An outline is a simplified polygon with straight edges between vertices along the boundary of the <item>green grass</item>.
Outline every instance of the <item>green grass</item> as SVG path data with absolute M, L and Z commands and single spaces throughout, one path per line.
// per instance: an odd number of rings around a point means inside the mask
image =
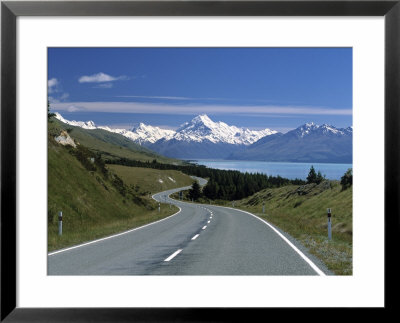
M 157 203 L 147 195 L 122 195 L 112 182 L 114 177 L 110 171 L 108 176 L 104 176 L 100 171 L 88 171 L 67 148 L 55 142 L 50 134 L 48 144 L 48 251 L 54 250 L 88 241 L 133 228 L 161 219 L 178 211 L 176 207 L 163 204 L 159 213 Z M 57 216 L 59 211 L 63 211 L 63 235 L 58 237 L 58 223 Z M 145 173 L 149 169 L 143 169 Z
M 190 186 L 194 180 L 189 176 L 178 171 L 172 170 L 160 170 L 148 168 L 132 167 L 117 165 L 108 165 L 106 166 L 123 179 L 126 184 L 134 186 L 138 191 L 145 192 L 151 192 L 151 194 L 162 191 L 185 186 Z
M 104 158 L 114 159 L 117 158 L 126 158 L 134 160 L 144 161 L 143 162 L 156 160 L 161 163 L 166 163 L 179 165 L 183 163 L 182 161 L 165 157 L 158 154 L 146 148 L 135 143 L 131 140 L 119 134 L 113 133 L 100 129 L 96 129 L 90 130 L 65 124 L 53 117 L 48 124 L 48 130 L 50 135 L 55 136 L 60 134 L 61 129 L 69 131 L 69 134 L 75 141 L 96 152 L 100 152 Z
M 279 188 L 264 190 L 235 203 L 235 207 L 248 211 L 265 219 L 283 230 L 301 242 L 313 254 L 323 261 L 330 270 L 338 275 L 352 275 L 352 188 L 342 191 L 338 181 L 325 181 L 318 185 L 312 184 L 301 186 L 292 185 Z M 327 208 L 332 208 L 332 240 L 328 240 L 327 231 Z M 262 213 L 262 206 L 265 201 L 265 213 Z M 226 204 L 231 207 L 231 202 Z

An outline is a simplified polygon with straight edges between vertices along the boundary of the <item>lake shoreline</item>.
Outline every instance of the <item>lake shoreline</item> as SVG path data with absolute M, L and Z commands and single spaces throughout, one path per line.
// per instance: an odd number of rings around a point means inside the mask
M 211 168 L 230 170 L 237 170 L 244 173 L 246 172 L 251 173 L 263 173 L 269 176 L 279 176 L 290 179 L 306 179 L 311 166 L 315 167 L 316 172 L 321 171 L 322 175 L 331 180 L 339 180 L 348 169 L 353 167 L 352 164 L 326 163 L 312 163 L 282 162 L 277 162 L 237 160 L 207 159 L 192 159 L 186 161 Z

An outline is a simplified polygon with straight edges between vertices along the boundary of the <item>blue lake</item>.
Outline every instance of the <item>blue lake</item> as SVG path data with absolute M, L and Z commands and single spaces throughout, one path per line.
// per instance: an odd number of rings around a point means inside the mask
M 246 161 L 218 160 L 212 160 L 202 159 L 194 161 L 194 162 L 200 165 L 204 165 L 210 168 L 229 170 L 237 170 L 241 172 L 256 173 L 262 173 L 274 176 L 280 175 L 282 177 L 292 179 L 298 178 L 301 179 L 306 179 L 306 178 L 312 165 L 317 172 L 320 171 L 322 175 L 325 175 L 327 179 L 335 180 L 339 180 L 348 169 L 352 168 L 352 164 L 340 164 L 318 163 L 303 163 L 281 162 Z

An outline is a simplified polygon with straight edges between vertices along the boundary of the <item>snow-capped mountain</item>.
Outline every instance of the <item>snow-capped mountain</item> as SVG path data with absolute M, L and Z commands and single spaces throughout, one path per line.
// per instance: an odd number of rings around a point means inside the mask
M 197 116 L 188 122 L 181 125 L 176 131 L 160 128 L 142 123 L 130 130 L 122 129 L 115 129 L 105 126 L 96 126 L 93 121 L 84 122 L 80 121 L 70 121 L 63 118 L 60 114 L 56 112 L 56 118 L 67 124 L 88 129 L 101 129 L 120 134 L 139 144 L 167 157 L 186 159 L 196 159 L 207 158 L 272 161 L 303 162 L 352 163 L 352 139 L 353 127 L 337 128 L 329 124 L 318 125 L 312 122 L 300 126 L 284 134 L 266 128 L 258 131 L 228 125 L 223 122 L 214 122 L 205 114 Z
M 93 121 L 82 122 L 84 121 L 70 121 L 65 119 L 56 111 L 55 116 L 56 118 L 66 124 L 92 130 L 93 129 L 102 129 L 111 132 L 117 133 L 122 135 L 137 143 L 141 144 L 146 143 L 153 143 L 163 138 L 171 138 L 175 133 L 175 131 L 166 129 L 162 129 L 158 127 L 149 126 L 142 123 L 137 127 L 135 127 L 131 130 L 111 128 L 107 126 L 96 126 Z
M 259 131 L 251 130 L 234 126 L 230 126 L 223 122 L 214 122 L 205 114 L 197 116 L 190 121 L 180 126 L 173 137 L 174 140 L 189 142 L 198 142 L 209 141 L 213 143 L 224 143 L 236 145 L 249 145 L 257 141 L 261 138 L 278 132 L 276 131 L 266 129 Z
M 60 113 L 56 112 L 55 115 L 56 118 L 62 122 L 65 123 L 69 125 L 80 127 L 86 129 L 95 129 L 97 128 L 93 121 L 84 122 L 82 121 L 71 121 L 64 119 Z
M 140 123 L 139 127 L 134 127 L 130 130 L 122 129 L 116 129 L 105 126 L 96 126 L 93 121 L 70 121 L 63 118 L 60 113 L 55 113 L 57 119 L 69 125 L 81 127 L 87 129 L 101 129 L 120 134 L 140 144 L 147 145 L 155 143 L 160 140 L 168 141 L 173 139 L 177 141 L 192 142 L 198 142 L 225 143 L 235 145 L 249 145 L 266 136 L 277 133 L 275 130 L 266 129 L 258 131 L 241 128 L 234 126 L 230 126 L 223 122 L 214 122 L 205 114 L 197 116 L 190 121 L 185 123 L 179 127 L 176 131 L 157 127 Z
M 316 162 L 339 163 L 352 163 L 352 139 L 353 127 L 341 128 L 337 128 L 331 125 L 324 124 L 322 125 L 317 125 L 313 123 L 307 123 L 285 134 L 277 134 L 263 138 L 251 145 L 239 153 L 235 152 L 228 157 L 230 159 L 253 160 L 274 161 L 299 162 Z
M 164 138 L 168 139 L 172 137 L 175 133 L 175 131 L 152 126 L 143 124 L 145 123 L 140 123 L 138 127 L 133 127 L 132 130 L 120 129 L 115 129 L 105 126 L 99 126 L 98 128 L 112 132 L 118 133 L 130 139 L 136 143 L 140 144 L 140 145 L 148 143 L 153 143 L 159 140 Z
M 294 130 L 293 133 L 297 135 L 302 138 L 309 135 L 319 135 L 342 136 L 351 135 L 353 130 L 352 127 L 344 128 L 337 128 L 331 125 L 326 124 L 320 125 L 316 125 L 315 123 L 311 122 L 303 125 Z

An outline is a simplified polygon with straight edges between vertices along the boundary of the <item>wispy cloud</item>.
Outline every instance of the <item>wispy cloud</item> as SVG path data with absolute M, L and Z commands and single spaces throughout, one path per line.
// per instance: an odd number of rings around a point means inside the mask
M 92 87 L 95 88 L 101 88 L 105 89 L 106 88 L 108 89 L 113 87 L 113 84 L 111 83 L 101 83 L 95 86 Z
M 115 98 L 138 98 L 142 99 L 163 100 L 177 100 L 198 102 L 201 101 L 219 101 L 232 102 L 238 104 L 239 102 L 256 103 L 266 103 L 270 104 L 278 102 L 276 100 L 262 99 L 244 99 L 232 98 L 200 97 L 193 97 L 171 96 L 152 96 L 132 95 L 119 95 Z M 286 102 L 288 104 L 296 104 L 292 103 Z
M 61 83 L 57 78 L 52 78 L 48 80 L 48 99 L 50 103 L 58 103 L 63 102 L 68 99 L 69 95 L 69 93 L 67 93 L 63 92 L 62 88 Z
M 128 95 L 119 95 L 121 96 L 116 96 L 114 97 L 125 98 L 140 98 L 149 99 L 172 100 L 226 100 L 228 99 L 218 98 L 197 98 L 189 97 L 169 96 L 148 96 Z
M 48 92 L 49 94 L 57 91 L 57 87 L 59 83 L 57 79 L 55 78 L 50 78 L 52 79 L 48 80 Z
M 62 102 L 54 104 L 54 108 L 60 110 L 67 110 L 72 106 L 74 111 L 130 113 L 165 114 L 175 114 L 188 115 L 206 113 L 211 114 L 226 114 L 265 115 L 352 115 L 352 109 L 336 109 L 321 107 L 293 106 L 264 105 L 256 106 L 232 105 L 216 105 L 194 104 L 180 105 L 162 104 L 135 102 Z
M 154 99 L 172 100 L 191 100 L 194 98 L 185 97 L 167 96 L 145 96 L 127 95 L 122 95 L 120 96 L 116 96 L 114 97 L 125 98 L 137 98 Z
M 80 77 L 78 80 L 79 83 L 94 83 L 111 82 L 121 80 L 125 80 L 130 79 L 126 76 L 121 76 L 115 77 L 101 72 L 99 73 L 87 76 L 85 75 Z

